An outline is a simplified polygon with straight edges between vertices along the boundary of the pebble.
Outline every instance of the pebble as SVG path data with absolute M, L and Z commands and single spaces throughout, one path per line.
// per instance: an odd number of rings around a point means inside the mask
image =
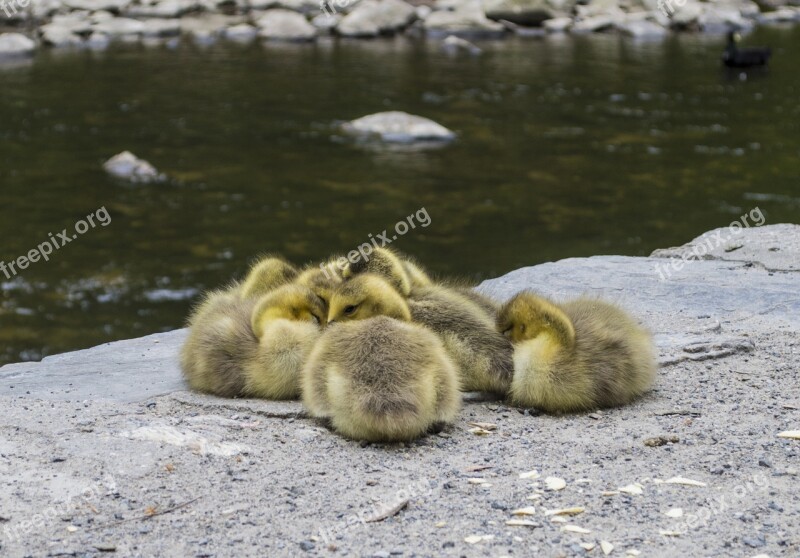
M 743 543 L 753 548 L 758 548 L 762 547 L 766 545 L 765 539 L 763 535 L 757 534 L 759 535 L 743 537 Z
M 300 548 L 305 551 L 310 551 L 314 549 L 315 548 L 315 544 L 311 541 L 301 541 L 299 544 Z

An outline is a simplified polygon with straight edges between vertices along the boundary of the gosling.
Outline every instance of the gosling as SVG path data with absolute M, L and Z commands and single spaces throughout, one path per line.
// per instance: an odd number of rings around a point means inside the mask
M 301 387 L 300 374 L 310 353 L 321 334 L 321 325 L 325 317 L 325 307 L 321 299 L 306 287 L 289 283 L 264 296 L 258 301 L 251 315 L 251 330 L 259 342 L 254 357 L 244 362 L 244 391 L 247 396 L 271 399 L 295 399 L 299 397 Z
M 252 297 L 242 298 L 237 286 L 224 291 L 211 292 L 189 319 L 189 336 L 181 352 L 181 365 L 184 376 L 192 389 L 225 397 L 250 397 L 270 399 L 297 399 L 300 394 L 300 371 L 317 338 L 321 335 L 320 323 L 324 318 L 324 306 L 312 292 L 300 286 L 289 284 L 274 290 L 260 299 Z
M 461 380 L 461 389 L 465 391 L 488 391 L 505 395 L 510 385 L 513 374 L 512 345 L 495 328 L 495 323 L 482 309 L 468 299 L 449 289 L 437 285 L 416 289 L 414 295 L 406 300 L 395 287 L 396 282 L 391 283 L 384 278 L 372 273 L 360 273 L 342 284 L 333 294 L 329 305 L 328 322 L 362 320 L 381 315 L 404 321 L 412 321 L 425 326 L 438 335 L 457 367 Z
M 655 379 L 656 367 L 652 337 L 624 311 L 610 303 L 587 298 L 581 298 L 559 305 L 529 292 L 521 292 L 506 303 L 498 315 L 498 329 L 513 342 L 515 370 L 510 392 L 511 401 L 521 406 L 537 408 L 549 413 L 575 412 L 625 405 L 649 390 Z
M 369 319 L 329 325 L 314 348 L 302 373 L 302 399 L 312 416 L 330 421 L 335 430 L 348 438 L 376 442 L 392 442 L 413 440 L 454 420 L 459 412 L 461 400 L 456 369 L 437 336 L 422 326 L 386 316 L 378 316 Z
M 244 363 L 255 358 L 258 342 L 251 328 L 251 315 L 257 300 L 252 297 L 242 298 L 237 284 L 227 289 L 209 292 L 188 319 L 188 337 L 182 348 L 180 359 L 182 372 L 190 387 L 194 390 L 226 397 L 241 397 L 245 386 Z
M 253 265 L 239 288 L 241 298 L 257 297 L 267 293 L 276 288 L 292 281 L 297 277 L 298 271 L 294 266 L 286 261 L 282 258 L 273 256 L 266 256 L 261 258 Z

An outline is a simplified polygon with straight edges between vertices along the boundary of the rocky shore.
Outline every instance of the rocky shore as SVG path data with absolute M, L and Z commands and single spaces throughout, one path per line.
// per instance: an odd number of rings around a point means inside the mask
M 0 58 L 31 56 L 40 47 L 76 47 L 102 49 L 114 41 L 160 44 L 184 38 L 203 44 L 221 40 L 243 42 L 261 40 L 311 42 L 326 36 L 364 38 L 400 34 L 444 39 L 450 37 L 477 39 L 568 33 L 612 32 L 639 38 L 659 38 L 671 31 L 694 31 L 721 33 L 733 27 L 745 29 L 757 24 L 780 24 L 800 22 L 800 8 L 795 0 L 724 0 L 713 1 L 683 0 L 523 0 L 374 0 L 0 0 L 0 48 Z M 476 49 L 468 43 L 451 40 L 444 48 L 476 54 Z
M 603 256 L 564 260 L 521 269 L 482 284 L 478 289 L 502 299 L 528 287 L 558 299 L 588 293 L 609 298 L 628 308 L 655 333 L 661 367 L 654 392 L 629 407 L 569 416 L 536 415 L 470 393 L 456 426 L 409 444 L 365 445 L 344 440 L 305 416 L 300 403 L 223 399 L 186 392 L 176 356 L 186 333 L 181 330 L 50 357 L 41 362 L 0 367 L 0 555 L 7 556 L 360 556 L 385 558 L 395 556 L 713 556 L 764 557 L 795 556 L 800 552 L 798 484 L 800 329 L 800 225 L 775 225 L 710 232 L 681 247 L 661 250 L 646 258 Z

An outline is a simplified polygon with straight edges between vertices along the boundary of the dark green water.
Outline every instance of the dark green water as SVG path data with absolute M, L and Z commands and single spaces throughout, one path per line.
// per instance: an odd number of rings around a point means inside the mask
M 112 223 L 96 227 L 8 281 L 0 274 L 0 362 L 36 359 L 48 354 L 180 327 L 197 292 L 239 276 L 258 252 L 279 251 L 298 263 L 351 249 L 424 206 L 432 222 L 401 237 L 393 246 L 417 256 L 435 272 L 484 279 L 524 266 L 567 257 L 606 254 L 646 255 L 656 248 L 680 244 L 709 229 L 725 225 L 758 205 L 769 223 L 800 221 L 800 29 L 760 29 L 746 42 L 771 44 L 775 53 L 770 71 L 741 80 L 722 71 L 717 60 L 724 42 L 720 37 L 679 36 L 660 43 L 635 43 L 612 35 L 489 43 L 482 58 L 452 58 L 440 52 L 435 43 L 383 40 L 284 46 L 120 47 L 105 53 L 42 53 L 28 66 L 0 70 L 0 260 L 10 262 L 101 207 L 108 209 Z M 403 110 L 429 117 L 457 131 L 460 139 L 445 148 L 425 151 L 391 150 L 355 144 L 336 133 L 335 122 L 385 110 Z M 103 160 L 128 148 L 173 178 L 165 184 L 126 186 L 104 175 Z

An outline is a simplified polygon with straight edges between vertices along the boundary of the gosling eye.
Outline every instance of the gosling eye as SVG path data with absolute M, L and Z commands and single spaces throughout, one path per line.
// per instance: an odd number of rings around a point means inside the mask
M 351 315 L 356 311 L 357 307 L 357 305 L 349 305 L 345 307 L 343 311 L 345 315 Z

